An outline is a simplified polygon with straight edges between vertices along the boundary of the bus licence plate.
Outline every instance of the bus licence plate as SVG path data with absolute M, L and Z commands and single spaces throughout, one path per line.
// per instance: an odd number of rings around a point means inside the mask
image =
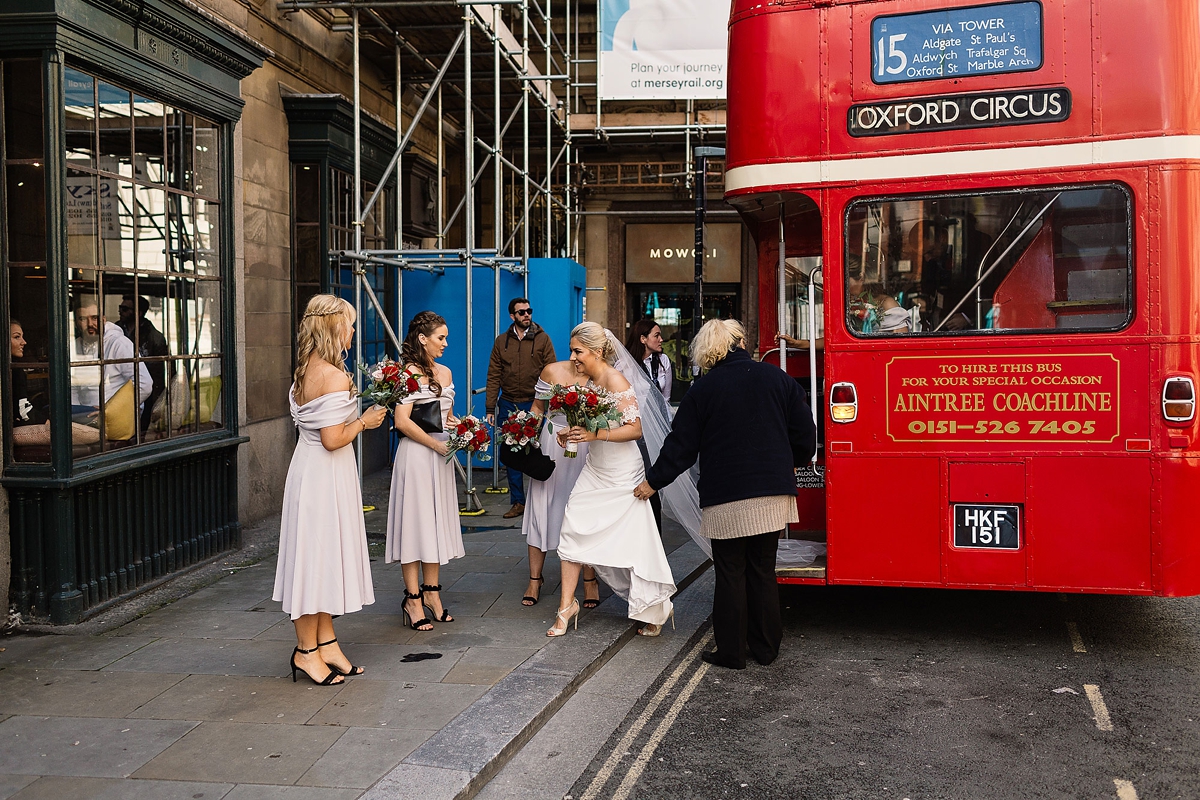
M 954 546 L 961 548 L 1020 549 L 1020 505 L 953 504 L 954 520 Z

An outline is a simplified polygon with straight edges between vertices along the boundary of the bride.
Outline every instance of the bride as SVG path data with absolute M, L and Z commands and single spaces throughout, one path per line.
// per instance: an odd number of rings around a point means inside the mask
M 583 563 L 594 565 L 597 575 L 628 603 L 630 618 L 646 623 L 638 634 L 657 637 L 672 611 L 671 596 L 677 591 L 649 502 L 635 498 L 633 491 L 644 478 L 643 461 L 636 442 L 643 435 L 637 394 L 627 378 L 613 366 L 622 348 L 612 335 L 595 322 L 584 322 L 572 331 L 569 356 L 579 374 L 586 375 L 591 384 L 615 394 L 622 417 L 619 425 L 592 432 L 577 426 L 559 434 L 561 442 L 589 442 L 587 459 L 566 507 L 558 552 L 562 566 L 562 593 L 555 625 L 546 632 L 550 636 L 562 636 L 573 616 L 577 627 L 579 605 L 574 595 Z

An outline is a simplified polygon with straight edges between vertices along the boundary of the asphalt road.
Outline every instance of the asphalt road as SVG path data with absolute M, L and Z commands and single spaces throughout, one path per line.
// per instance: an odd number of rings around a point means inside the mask
M 1174 599 L 900 589 L 783 587 L 785 643 L 777 663 L 736 672 L 702 664 L 698 651 L 711 648 L 711 632 L 702 628 L 633 708 L 570 791 L 572 800 L 672 800 L 676 798 L 967 798 L 1200 798 L 1200 682 L 1197 671 L 1200 642 L 1200 598 Z

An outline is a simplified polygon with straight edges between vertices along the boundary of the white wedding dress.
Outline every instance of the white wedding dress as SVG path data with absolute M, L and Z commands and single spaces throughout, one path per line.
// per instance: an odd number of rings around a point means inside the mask
M 643 460 L 636 441 L 611 443 L 599 440 L 589 444 L 585 466 L 575 484 L 566 507 L 558 550 L 560 559 L 594 566 L 598 576 L 628 603 L 630 619 L 661 626 L 669 617 L 676 588 L 649 501 L 637 499 L 632 491 L 644 480 Z M 633 388 L 616 394 L 624 425 L 639 418 L 638 404 Z

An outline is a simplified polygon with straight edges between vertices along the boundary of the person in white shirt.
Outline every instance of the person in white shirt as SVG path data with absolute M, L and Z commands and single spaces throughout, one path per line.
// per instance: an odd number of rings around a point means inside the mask
M 152 390 L 152 379 L 145 365 L 141 363 L 133 363 L 135 352 L 134 344 L 116 324 L 109 322 L 100 314 L 98 299 L 92 295 L 79 298 L 74 314 L 76 332 L 70 354 L 72 363 L 104 360 L 102 386 L 100 365 L 73 366 L 71 370 L 71 392 L 72 414 L 81 418 L 76 421 L 95 423 L 98 409 L 111 398 L 127 383 L 134 380 L 139 406 L 148 398 Z
M 669 402 L 672 388 L 672 369 L 670 361 L 663 352 L 663 337 L 659 326 L 652 318 L 644 318 L 634 323 L 627 341 L 626 348 L 638 360 L 646 374 L 657 387 L 665 399 Z
M 877 289 L 873 294 L 878 318 L 878 333 L 912 333 L 911 313 L 899 305 L 895 298 L 881 289 Z

